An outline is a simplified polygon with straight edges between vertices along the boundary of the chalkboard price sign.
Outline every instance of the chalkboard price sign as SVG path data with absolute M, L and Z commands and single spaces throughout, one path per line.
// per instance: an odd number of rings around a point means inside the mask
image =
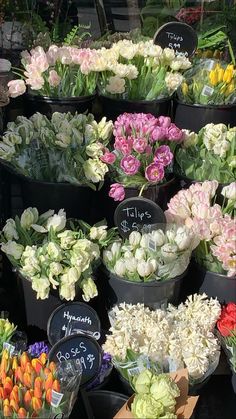
M 62 339 L 53 346 L 49 354 L 49 358 L 50 362 L 53 361 L 56 363 L 60 363 L 65 361 L 72 360 L 79 361 L 82 367 L 82 371 L 81 386 L 85 386 L 95 378 L 99 372 L 101 367 L 102 357 L 102 351 L 96 340 L 91 337 L 85 335 L 81 335 L 77 334 Z
M 165 215 L 160 207 L 154 202 L 148 199 L 141 197 L 135 197 L 124 200 L 120 203 L 116 209 L 114 217 L 115 224 L 117 227 L 120 234 L 123 238 L 127 238 L 132 231 L 146 232 L 147 233 L 151 232 L 155 227 L 160 228 L 160 224 L 162 225 L 166 223 Z
M 187 57 L 191 57 L 195 53 L 197 46 L 198 42 L 198 38 L 196 33 L 193 28 L 185 23 L 179 22 L 169 22 L 160 27 L 157 31 L 154 36 L 154 43 L 159 45 L 163 48 L 169 48 L 175 50 L 176 53 L 182 54 Z
M 72 302 L 60 306 L 53 311 L 48 321 L 47 330 L 48 339 L 51 345 L 53 345 L 66 336 L 78 333 L 84 333 L 93 337 L 98 340 L 100 339 L 101 327 L 99 318 L 95 310 L 86 304 L 81 302 Z

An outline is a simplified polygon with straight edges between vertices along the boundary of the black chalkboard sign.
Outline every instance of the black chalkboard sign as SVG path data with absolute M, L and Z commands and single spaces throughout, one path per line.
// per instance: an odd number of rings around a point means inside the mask
M 164 213 L 160 207 L 154 202 L 148 199 L 141 197 L 135 197 L 124 200 L 120 203 L 116 209 L 114 216 L 114 221 L 116 225 L 121 236 L 124 238 L 128 237 L 132 231 L 136 231 L 149 233 L 155 228 L 159 228 L 166 223 L 166 219 Z
M 157 31 L 154 36 L 154 43 L 159 45 L 163 48 L 169 48 L 174 49 L 176 53 L 184 54 L 187 57 L 191 57 L 195 53 L 198 43 L 198 38 L 196 33 L 193 28 L 185 23 L 179 22 L 169 22 L 160 27 Z
M 49 362 L 53 361 L 56 363 L 65 361 L 70 360 L 79 360 L 82 367 L 82 371 L 81 386 L 85 386 L 94 380 L 100 371 L 102 359 L 102 351 L 96 340 L 91 337 L 85 335 L 77 334 L 62 339 L 53 346 L 50 351 L 49 356 Z
M 47 327 L 47 331 L 48 339 L 51 345 L 54 345 L 60 339 L 66 336 L 71 335 L 77 333 L 84 333 L 93 337 L 97 340 L 101 339 L 100 338 L 101 332 L 101 327 L 99 318 L 95 310 L 86 304 L 81 302 L 74 302 L 70 303 L 67 303 L 60 306 L 53 311 L 48 321 Z

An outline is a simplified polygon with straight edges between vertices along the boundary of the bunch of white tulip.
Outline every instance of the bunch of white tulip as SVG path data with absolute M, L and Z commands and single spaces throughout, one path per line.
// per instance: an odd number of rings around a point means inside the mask
M 81 288 L 83 292 L 83 300 L 88 301 L 97 295 L 97 289 L 92 277 L 94 265 L 100 257 L 100 249 L 101 243 L 105 241 L 107 237 L 107 225 L 92 226 L 86 235 L 81 229 L 76 230 L 66 229 L 66 213 L 62 209 L 56 214 L 51 210 L 44 214 L 39 215 L 37 209 L 30 207 L 24 211 L 20 218 L 11 219 L 7 220 L 2 232 L 2 237 L 1 250 L 6 253 L 9 259 L 22 275 L 31 282 L 33 290 L 37 292 L 37 298 L 42 299 L 48 298 L 51 288 L 59 290 L 60 297 L 67 300 L 74 300 L 78 288 Z
M 177 227 L 173 225 L 169 225 L 165 231 L 160 229 L 147 233 L 142 234 L 134 231 L 130 235 L 128 240 L 122 241 L 121 239 L 112 243 L 103 253 L 103 262 L 108 269 L 119 276 L 134 281 L 142 281 L 163 280 L 170 279 L 182 274 L 187 269 L 192 252 L 200 242 L 186 226 Z

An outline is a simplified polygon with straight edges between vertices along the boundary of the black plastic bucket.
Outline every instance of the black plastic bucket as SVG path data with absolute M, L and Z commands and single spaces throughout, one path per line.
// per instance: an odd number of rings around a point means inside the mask
M 102 391 L 104 390 L 96 391 L 96 390 L 88 393 L 87 395 L 90 406 L 95 419 L 112 419 L 126 402 L 129 398 L 124 395 L 116 392 L 110 391 Z M 81 416 L 80 411 L 80 405 L 72 411 L 71 419 L 77 418 L 84 419 L 88 418 Z M 78 411 L 77 410 L 78 407 Z
M 169 303 L 175 304 L 179 304 L 180 292 L 183 278 L 187 273 L 187 269 L 183 274 L 171 279 L 163 281 L 140 282 L 136 282 L 124 279 L 113 273 L 107 270 L 104 264 L 101 268 L 103 272 L 103 282 L 102 280 L 105 303 L 108 310 L 112 308 L 113 306 L 124 302 L 126 303 L 133 304 L 142 303 L 153 309 L 164 307 Z
M 232 302 L 236 303 L 236 277 L 228 277 L 224 275 L 209 271 L 206 270 L 199 265 L 195 263 L 194 265 L 194 271 L 196 283 L 198 284 L 198 293 L 206 293 L 208 297 L 217 298 L 222 303 L 227 303 Z
M 46 332 L 48 320 L 52 312 L 59 306 L 67 302 L 66 300 L 62 300 L 59 295 L 59 291 L 51 289 L 48 298 L 44 300 L 38 299 L 36 297 L 36 292 L 32 288 L 31 282 L 23 276 L 20 272 L 16 271 L 15 273 L 17 281 L 18 290 L 20 297 L 20 304 L 22 304 L 25 316 L 26 322 L 26 326 L 35 326 L 42 330 Z M 76 295 L 74 301 L 82 301 L 82 290 L 78 287 L 76 291 Z
M 174 123 L 180 128 L 184 129 L 188 129 L 197 133 L 198 133 L 200 129 L 210 122 L 215 124 L 222 123 L 231 127 L 236 126 L 236 104 L 232 105 L 224 105 L 212 106 L 193 104 L 187 104 L 183 103 L 176 99 L 174 99 L 173 104 L 173 109 Z
M 91 112 L 93 103 L 97 95 L 92 95 L 79 97 L 63 98 L 53 98 L 35 95 L 31 94 L 27 94 L 25 98 L 25 115 L 28 117 L 32 116 L 34 113 L 39 112 L 45 115 L 50 119 L 54 112 L 59 112 L 64 113 L 71 112 L 73 115 L 75 112 L 82 113 L 87 112 L 85 111 Z
M 99 100 L 101 104 L 102 110 L 103 115 L 110 119 L 114 121 L 116 120 L 118 116 L 124 113 L 150 113 L 157 117 L 162 115 L 165 116 L 171 116 L 171 98 L 167 98 L 154 100 L 150 101 L 146 100 L 130 100 L 113 98 L 103 95 L 99 95 Z
M 24 208 L 31 207 L 36 207 L 41 214 L 51 208 L 57 211 L 62 208 L 65 209 L 68 218 L 71 217 L 83 220 L 89 222 L 93 222 L 92 217 L 92 211 L 93 195 L 97 193 L 90 188 L 82 185 L 78 186 L 67 183 L 58 183 L 42 182 L 24 177 L 19 177 L 23 203 Z
M 234 393 L 236 394 L 236 372 L 232 371 L 232 376 L 231 380 Z

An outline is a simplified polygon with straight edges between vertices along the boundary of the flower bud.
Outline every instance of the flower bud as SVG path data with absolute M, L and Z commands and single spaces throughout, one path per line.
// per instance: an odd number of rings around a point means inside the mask
M 129 236 L 129 242 L 131 246 L 136 247 L 138 246 L 140 242 L 142 237 L 140 233 L 135 231 L 133 231 Z
M 4 385 L 3 387 L 5 391 L 9 396 L 10 394 L 11 393 L 13 388 L 13 384 L 11 379 L 10 377 L 6 377 L 5 382 L 4 380 Z
M 56 392 L 60 392 L 60 384 L 58 380 L 56 378 L 53 383 L 52 389 L 56 391 Z
M 38 398 L 39 399 L 43 398 L 42 397 L 42 391 L 40 387 L 35 387 L 34 390 L 34 397 Z
M 42 368 L 42 364 L 38 358 L 33 358 L 35 359 L 32 359 L 31 363 L 33 367 L 37 374 L 39 374 Z
M 31 374 L 35 371 L 34 370 L 30 362 L 27 362 L 26 366 L 25 367 L 25 372 L 29 374 Z
M 8 405 L 4 405 L 3 410 L 3 416 L 6 417 L 12 417 L 13 413 L 13 412 L 12 408 Z
M 119 276 L 123 277 L 125 275 L 126 271 L 126 267 L 125 260 L 121 258 L 122 259 L 117 260 L 117 262 L 115 264 L 114 268 L 114 272 Z
M 50 373 L 47 378 L 45 382 L 45 388 L 46 392 L 49 388 L 52 388 L 53 382 L 53 377 L 52 373 Z
M 20 360 L 20 362 L 21 368 L 25 371 L 26 364 L 31 362 L 30 361 L 30 360 L 26 352 L 25 352 L 21 355 Z
M 27 390 L 24 396 L 24 403 L 27 408 L 29 407 L 31 403 L 32 397 L 30 390 Z
M 42 408 L 42 402 L 39 398 L 35 397 L 32 397 L 31 405 L 34 411 L 35 410 L 37 412 L 41 410 Z
M 52 396 L 52 389 L 49 388 L 46 392 L 46 401 L 50 404 L 51 404 Z
M 55 362 L 50 362 L 49 367 L 50 371 L 53 373 L 55 373 L 57 367 L 56 366 Z
M 18 418 L 23 418 L 21 419 L 26 418 L 27 418 L 27 414 L 26 410 L 22 407 L 18 410 L 17 415 L 18 413 Z
M 19 402 L 19 394 L 18 390 L 17 392 L 13 390 L 12 391 L 10 395 L 10 400 L 15 400 L 18 404 Z
M 15 371 L 15 378 L 16 382 L 23 382 L 23 369 L 22 371 L 21 367 L 17 367 L 17 369 Z
M 4 390 L 2 386 L 0 388 L 0 400 L 3 400 L 5 398 L 4 395 Z
M 32 384 L 32 376 L 28 373 L 24 373 L 23 376 L 23 383 L 25 387 L 30 388 L 31 388 Z
M 16 413 L 19 409 L 19 406 L 17 402 L 14 400 L 10 400 L 10 406 Z
M 34 388 L 38 388 L 41 389 L 43 388 L 43 382 L 41 377 L 36 377 L 34 383 Z
M 12 362 L 12 370 L 15 371 L 17 369 L 18 365 L 18 360 L 16 356 L 14 356 Z
M 43 366 L 46 364 L 47 360 L 47 358 L 48 358 L 46 353 L 42 353 L 39 357 L 39 359 Z
M 46 369 L 45 367 L 43 372 L 45 377 L 46 379 L 51 372 L 50 369 L 46 367 Z

